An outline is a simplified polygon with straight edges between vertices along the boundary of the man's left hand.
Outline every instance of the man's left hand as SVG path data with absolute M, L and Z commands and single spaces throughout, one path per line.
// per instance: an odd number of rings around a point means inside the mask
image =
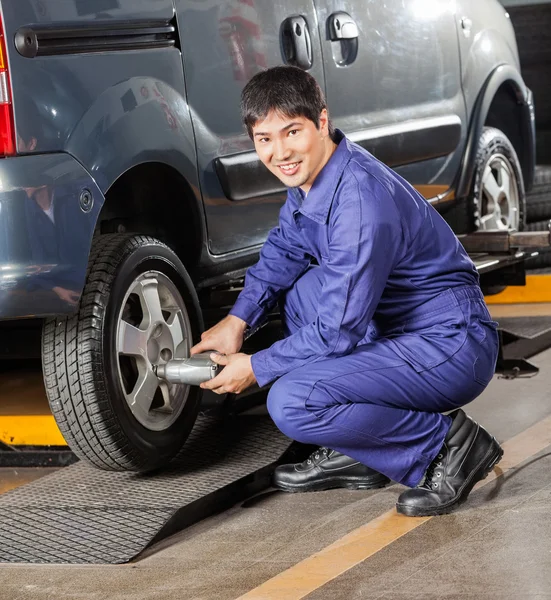
M 238 353 L 226 355 L 211 353 L 210 358 L 216 363 L 225 367 L 215 378 L 201 384 L 200 387 L 204 389 L 209 389 L 218 394 L 230 393 L 237 394 L 241 392 L 257 382 L 251 364 L 251 356 L 243 353 Z

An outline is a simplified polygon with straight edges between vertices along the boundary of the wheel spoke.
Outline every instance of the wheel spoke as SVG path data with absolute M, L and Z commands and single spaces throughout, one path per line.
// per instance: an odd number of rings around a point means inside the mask
M 502 228 L 510 228 L 514 227 L 515 211 L 514 207 L 510 203 L 508 198 L 503 198 L 500 204 L 499 209 L 499 216 Z
M 483 229 L 494 229 L 498 227 L 496 223 L 496 221 L 494 213 L 490 213 L 480 217 L 480 222 L 482 230 Z
M 169 332 L 172 340 L 173 348 L 173 352 L 175 356 L 180 356 L 178 350 L 181 344 L 187 340 L 187 336 L 182 325 L 183 317 L 181 311 L 178 309 L 171 314 L 167 322 Z
M 164 382 L 160 382 L 160 387 L 164 403 L 162 407 L 155 410 L 166 413 L 173 413 L 171 390 L 174 387 Z
M 512 192 L 511 187 L 511 178 L 508 170 L 506 165 L 502 164 L 499 171 L 500 173 L 500 183 L 501 183 L 500 187 L 502 192 L 505 196 L 508 202 Z
M 145 356 L 147 351 L 147 333 L 125 321 L 121 321 L 119 325 L 117 345 L 118 353 L 120 354 L 132 356 Z
M 490 167 L 488 166 L 485 171 L 484 175 L 483 184 L 483 188 L 486 194 L 492 199 L 493 203 L 497 203 L 500 193 L 500 187 L 497 182 Z
M 182 321 L 184 321 L 183 315 L 181 310 L 177 308 L 165 308 L 165 311 L 170 311 L 171 313 L 163 326 L 162 334 L 157 338 L 161 348 L 170 350 L 172 357 L 182 358 L 189 355 L 185 353 L 189 350 L 185 342 L 187 341 L 186 328 Z
M 494 211 L 493 216 L 497 224 L 501 221 L 502 214 L 501 209 L 501 205 L 500 203 L 496 203 L 494 207 Z
M 158 284 L 157 279 L 147 279 L 141 282 L 139 294 L 145 321 L 144 325 L 149 329 L 153 324 L 164 320 L 161 307 Z
M 140 375 L 132 392 L 128 397 L 128 399 L 130 406 L 133 410 L 137 410 L 146 414 L 149 412 L 155 393 L 159 385 L 159 381 L 157 377 L 150 368 L 145 368 Z

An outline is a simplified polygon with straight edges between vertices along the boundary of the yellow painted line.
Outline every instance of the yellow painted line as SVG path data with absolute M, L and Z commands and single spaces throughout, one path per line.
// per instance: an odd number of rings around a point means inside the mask
M 12 445 L 67 445 L 52 415 L 16 415 L 14 416 L 0 416 L 0 441 Z
M 33 481 L 37 477 L 32 477 L 21 475 L 22 471 L 20 469 L 16 476 L 6 478 L 5 475 L 0 481 L 0 495 L 27 484 Z M 51 472 L 51 467 L 49 467 L 49 472 Z
M 501 293 L 485 297 L 486 304 L 509 304 L 524 303 L 551 302 L 551 274 L 541 274 L 539 275 L 526 275 L 526 286 L 512 286 L 508 287 Z
M 496 304 L 489 306 L 491 316 L 499 321 L 499 319 L 508 317 L 551 316 L 551 303 L 525 303 L 523 304 Z
M 238 600 L 299 600 L 356 566 L 406 534 L 424 524 L 434 517 L 420 517 L 414 518 L 401 515 L 392 509 L 361 527 L 353 531 L 334 543 L 269 580 L 244 595 L 240 596 Z M 478 483 L 474 489 L 478 489 L 513 469 L 526 460 L 551 445 L 551 416 L 543 420 L 502 445 L 505 453 L 502 460 L 485 480 Z
M 27 482 L 16 480 L 10 481 L 6 481 L 0 480 L 0 495 L 17 488 L 18 487 L 20 487 L 26 483 Z

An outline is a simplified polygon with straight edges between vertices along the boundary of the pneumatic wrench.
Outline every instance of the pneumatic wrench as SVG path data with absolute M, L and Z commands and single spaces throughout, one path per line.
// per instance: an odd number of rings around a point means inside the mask
M 205 352 L 186 358 L 169 360 L 166 364 L 154 366 L 153 369 L 158 378 L 163 379 L 170 383 L 174 383 L 192 385 L 199 385 L 204 382 L 214 378 L 224 367 L 217 364 L 209 358 L 212 352 Z

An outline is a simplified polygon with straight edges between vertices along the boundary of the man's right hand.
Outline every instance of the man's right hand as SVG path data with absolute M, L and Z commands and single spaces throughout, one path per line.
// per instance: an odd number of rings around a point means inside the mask
M 241 319 L 232 315 L 228 315 L 213 327 L 206 331 L 201 336 L 201 342 L 192 347 L 190 351 L 191 355 L 211 350 L 224 354 L 234 354 L 240 351 L 243 342 L 243 338 L 247 323 Z

